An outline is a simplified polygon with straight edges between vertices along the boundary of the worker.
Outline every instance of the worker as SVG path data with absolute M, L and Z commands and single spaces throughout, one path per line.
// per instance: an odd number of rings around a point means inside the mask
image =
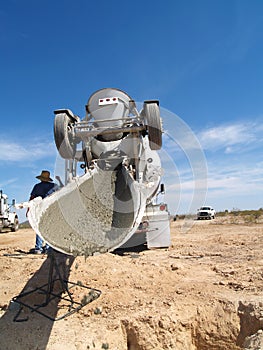
M 41 197 L 42 199 L 46 197 L 55 191 L 59 189 L 59 187 L 57 184 L 53 183 L 53 181 L 50 177 L 50 172 L 47 170 L 42 170 L 41 175 L 35 177 L 40 180 L 40 183 L 36 184 L 33 188 L 30 195 L 30 199 L 28 200 L 31 200 L 37 197 Z M 35 248 L 29 251 L 35 254 L 41 254 L 46 253 L 49 248 L 50 247 L 46 244 L 44 248 L 43 245 L 43 240 L 37 233 L 36 235 L 36 239 Z M 60 178 L 57 175 L 56 180 L 57 178 L 60 184 L 61 184 Z M 29 207 L 26 214 L 27 215 L 28 213 Z

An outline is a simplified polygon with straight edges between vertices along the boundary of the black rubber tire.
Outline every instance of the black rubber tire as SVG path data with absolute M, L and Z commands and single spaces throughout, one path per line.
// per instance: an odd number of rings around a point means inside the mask
M 151 150 L 160 150 L 162 146 L 162 131 L 161 124 L 160 111 L 159 106 L 155 103 L 145 103 L 144 107 L 145 123 L 147 127 L 149 141 L 149 145 Z
M 11 228 L 11 231 L 14 232 L 18 231 L 19 227 L 19 222 L 17 218 L 16 218 L 14 223 Z
M 54 125 L 54 137 L 56 146 L 61 157 L 65 159 L 73 159 L 75 155 L 76 151 L 76 144 L 73 139 L 73 137 L 71 133 L 72 125 L 75 122 L 65 113 L 60 113 L 62 114 L 58 114 L 55 116 Z

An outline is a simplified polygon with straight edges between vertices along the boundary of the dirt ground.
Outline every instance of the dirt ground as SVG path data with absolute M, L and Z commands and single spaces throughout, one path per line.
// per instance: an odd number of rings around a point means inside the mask
M 172 246 L 167 249 L 121 251 L 117 254 L 109 253 L 86 258 L 80 257 L 72 259 L 59 254 L 53 267 L 56 272 L 52 278 L 57 278 L 60 271 L 64 279 L 77 284 L 68 283 L 70 294 L 65 291 L 60 295 L 68 299 L 72 298 L 75 307 L 93 300 L 78 311 L 62 318 L 69 309 L 70 301 L 63 299 L 53 298 L 49 300 L 45 288 L 34 290 L 47 284 L 52 258 L 45 255 L 34 255 L 24 253 L 34 246 L 35 235 L 31 229 L 22 229 L 14 233 L 8 232 L 0 234 L 0 350 L 65 350 L 103 349 L 124 350 L 158 350 L 165 349 L 188 350 L 206 350 L 263 349 L 263 223 L 257 224 L 231 223 L 218 218 L 211 221 L 196 221 L 191 229 L 185 233 L 183 219 L 171 223 Z M 59 280 L 54 283 L 53 292 L 58 294 L 62 291 Z M 19 309 L 22 302 L 30 306 Z M 44 308 L 43 303 L 48 300 L 48 305 Z M 21 293 L 27 293 L 21 297 Z M 37 312 L 43 312 L 45 316 Z

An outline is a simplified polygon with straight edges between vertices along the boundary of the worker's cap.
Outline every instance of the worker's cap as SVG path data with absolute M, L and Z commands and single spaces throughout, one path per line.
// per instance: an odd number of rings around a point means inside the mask
M 50 178 L 50 172 L 46 170 L 42 170 L 41 174 L 38 176 L 36 176 L 36 178 L 42 181 L 46 182 L 50 182 L 54 181 Z

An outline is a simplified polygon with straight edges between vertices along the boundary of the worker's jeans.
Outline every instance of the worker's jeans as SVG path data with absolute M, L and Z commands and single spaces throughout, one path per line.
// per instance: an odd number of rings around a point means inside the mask
M 40 236 L 36 234 L 36 239 L 35 250 L 38 250 L 42 252 L 43 250 L 43 240 Z M 46 243 L 45 248 L 46 251 L 49 247 Z

